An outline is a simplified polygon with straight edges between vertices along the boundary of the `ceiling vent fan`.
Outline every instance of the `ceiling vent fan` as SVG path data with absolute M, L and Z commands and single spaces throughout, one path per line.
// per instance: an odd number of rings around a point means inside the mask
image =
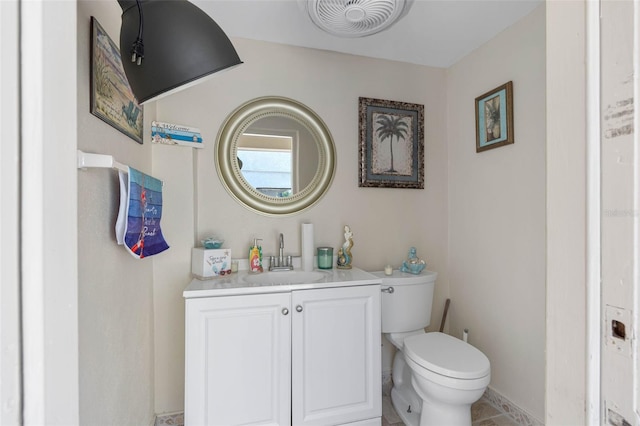
M 299 0 L 301 6 L 305 9 L 313 23 L 323 30 L 336 36 L 353 38 L 371 35 L 381 31 L 389 27 L 407 13 L 413 0 Z

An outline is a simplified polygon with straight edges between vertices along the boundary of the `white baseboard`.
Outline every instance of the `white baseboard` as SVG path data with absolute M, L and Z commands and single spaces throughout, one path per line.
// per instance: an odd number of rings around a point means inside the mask
M 184 412 L 175 412 L 173 413 L 167 413 L 160 415 L 156 415 L 155 419 L 154 426 L 184 426 Z
M 519 407 L 507 398 L 489 386 L 483 396 L 485 398 L 493 405 L 512 419 L 519 425 L 526 426 L 544 426 L 543 422 Z

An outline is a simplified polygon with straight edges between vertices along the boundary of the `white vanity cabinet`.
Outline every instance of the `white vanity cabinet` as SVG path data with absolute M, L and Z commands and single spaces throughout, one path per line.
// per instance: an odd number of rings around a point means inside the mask
M 324 289 L 294 291 L 291 296 L 293 311 L 292 326 L 292 425 L 337 425 L 381 416 L 381 339 L 380 286 L 361 286 Z
M 290 425 L 291 350 L 290 333 L 290 295 L 285 293 L 275 294 L 232 296 L 186 299 L 185 407 L 185 425 Z
M 197 298 L 188 298 L 186 302 L 186 367 L 185 422 L 186 426 L 203 425 L 344 425 L 348 424 L 379 425 L 381 413 L 381 366 L 380 285 L 362 285 L 358 286 L 295 290 L 283 293 L 255 294 Z

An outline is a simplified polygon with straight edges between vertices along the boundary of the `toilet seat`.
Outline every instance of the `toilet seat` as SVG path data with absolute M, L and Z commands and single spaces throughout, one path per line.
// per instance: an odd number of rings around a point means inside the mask
M 469 344 L 446 334 L 437 332 L 433 332 L 408 337 L 404 339 L 404 350 L 405 356 L 419 366 L 442 376 L 458 379 L 472 380 L 482 378 L 490 374 L 490 364 L 488 359 L 481 351 Z
M 399 333 L 384 333 L 385 337 L 399 350 L 402 350 L 404 346 L 404 340 L 409 337 L 419 335 L 425 334 L 424 328 L 419 330 L 414 331 Z

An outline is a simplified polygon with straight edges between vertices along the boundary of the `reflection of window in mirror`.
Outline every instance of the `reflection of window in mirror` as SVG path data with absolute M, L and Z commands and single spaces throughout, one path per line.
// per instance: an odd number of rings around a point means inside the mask
M 294 148 L 296 144 L 293 136 L 288 135 L 245 133 L 238 139 L 237 150 L 237 155 L 242 165 L 241 172 L 245 180 L 259 192 L 269 196 L 282 198 L 290 196 L 297 191 L 297 187 L 294 166 Z

